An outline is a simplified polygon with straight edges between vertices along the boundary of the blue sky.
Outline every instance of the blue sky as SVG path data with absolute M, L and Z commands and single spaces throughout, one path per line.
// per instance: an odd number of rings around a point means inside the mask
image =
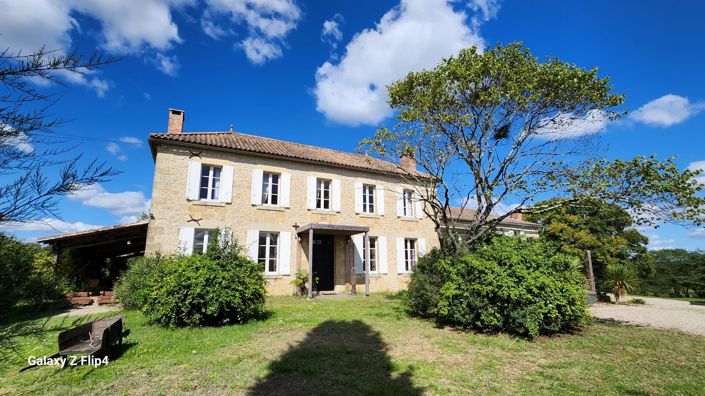
M 655 1 L 626 2 L 512 1 L 475 0 L 471 1 L 416 0 L 396 1 L 198 0 L 83 1 L 73 0 L 0 0 L 4 12 L 0 19 L 0 46 L 27 51 L 43 43 L 51 48 L 91 53 L 95 48 L 124 59 L 88 76 L 65 76 L 67 86 L 42 88 L 63 93 L 53 112 L 70 122 L 56 131 L 69 144 L 80 144 L 78 150 L 106 161 L 123 173 L 109 182 L 61 201 L 61 217 L 36 224 L 16 225 L 8 230 L 25 239 L 130 220 L 147 208 L 151 193 L 153 162 L 146 141 L 147 133 L 166 130 L 167 107 L 185 109 L 187 131 L 227 130 L 232 123 L 238 131 L 350 151 L 380 125 L 392 123 L 382 87 L 411 71 L 435 65 L 441 59 L 468 45 L 491 47 L 500 42 L 522 41 L 539 58 L 555 56 L 583 67 L 599 67 L 601 75 L 610 75 L 616 92 L 627 94 L 625 108 L 633 113 L 617 124 L 595 122 L 590 132 L 599 133 L 609 158 L 627 158 L 655 153 L 660 158 L 676 155 L 680 167 L 705 167 L 705 78 L 705 37 L 702 33 L 705 3 L 693 0 L 667 4 Z M 654 247 L 705 248 L 705 231 L 667 224 L 656 230 L 644 230 Z

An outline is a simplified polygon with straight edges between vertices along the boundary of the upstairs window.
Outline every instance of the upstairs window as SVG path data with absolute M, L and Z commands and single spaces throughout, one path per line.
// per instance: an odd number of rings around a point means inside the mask
M 210 200 L 216 200 L 219 198 L 220 190 L 220 181 L 222 168 L 217 166 L 202 165 L 201 170 L 201 177 L 199 195 L 199 199 Z
M 414 193 L 413 190 L 405 189 L 403 192 L 402 202 L 403 216 L 408 217 L 413 217 L 414 213 L 413 206 L 414 206 L 413 197 Z
M 410 239 L 408 238 L 404 240 L 404 263 L 406 272 L 411 272 L 415 267 L 417 259 L 417 254 L 416 247 L 417 243 L 416 239 Z
M 277 267 L 278 249 L 279 234 L 275 232 L 259 232 L 259 239 L 258 262 L 263 267 L 266 274 L 270 274 L 277 273 L 278 269 Z
M 370 264 L 370 272 L 377 272 L 377 237 L 369 237 Z M 363 271 L 366 269 L 367 255 L 366 249 L 363 249 Z
M 364 184 L 362 190 L 362 213 L 375 213 L 375 205 L 374 198 L 375 186 L 373 185 Z
M 280 176 L 279 174 L 264 172 L 262 180 L 262 205 L 279 205 L 279 182 Z
M 331 180 L 325 179 L 316 179 L 316 209 L 327 210 L 331 210 Z
M 193 254 L 205 254 L 207 251 L 209 243 L 213 239 L 214 235 L 214 230 L 210 229 L 194 229 Z

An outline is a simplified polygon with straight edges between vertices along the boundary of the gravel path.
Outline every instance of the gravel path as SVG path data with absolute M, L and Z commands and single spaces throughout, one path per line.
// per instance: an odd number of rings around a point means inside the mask
M 611 304 L 597 303 L 590 308 L 593 315 L 601 319 L 611 319 L 630 324 L 649 326 L 666 329 L 674 329 L 693 334 L 705 336 L 705 306 L 690 305 L 688 302 L 675 300 L 647 297 L 639 297 L 647 302 L 643 305 Z

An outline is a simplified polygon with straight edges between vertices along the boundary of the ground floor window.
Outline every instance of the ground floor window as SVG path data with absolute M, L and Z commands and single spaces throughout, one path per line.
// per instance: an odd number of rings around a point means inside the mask
M 213 239 L 214 234 L 214 230 L 210 229 L 194 229 L 193 253 L 198 254 L 205 254 L 207 250 L 209 242 Z
M 369 237 L 370 265 L 370 272 L 376 272 L 377 270 L 376 260 L 377 256 L 377 237 Z M 366 269 L 367 255 L 367 251 L 363 247 L 363 271 L 367 270 Z
M 265 273 L 269 274 L 273 273 L 277 273 L 278 269 L 277 267 L 278 247 L 279 234 L 276 232 L 259 232 L 259 242 L 258 261 L 264 268 Z
M 416 248 L 417 243 L 416 239 L 410 239 L 408 238 L 404 240 L 404 258 L 405 270 L 408 272 L 412 272 L 416 264 L 417 259 L 417 255 Z

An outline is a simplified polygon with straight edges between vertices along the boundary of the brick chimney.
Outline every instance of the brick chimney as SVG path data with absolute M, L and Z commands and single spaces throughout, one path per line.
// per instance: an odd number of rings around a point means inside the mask
M 183 110 L 173 109 L 174 108 L 169 108 L 168 128 L 167 131 L 168 134 L 179 134 L 183 132 L 183 127 L 184 123 L 185 113 Z
M 399 166 L 403 169 L 409 171 L 416 171 L 417 169 L 417 165 L 416 160 L 414 157 L 407 154 L 402 154 L 400 157 L 399 162 Z
M 523 215 L 524 214 L 515 212 L 510 215 L 511 218 L 518 220 L 523 220 Z

